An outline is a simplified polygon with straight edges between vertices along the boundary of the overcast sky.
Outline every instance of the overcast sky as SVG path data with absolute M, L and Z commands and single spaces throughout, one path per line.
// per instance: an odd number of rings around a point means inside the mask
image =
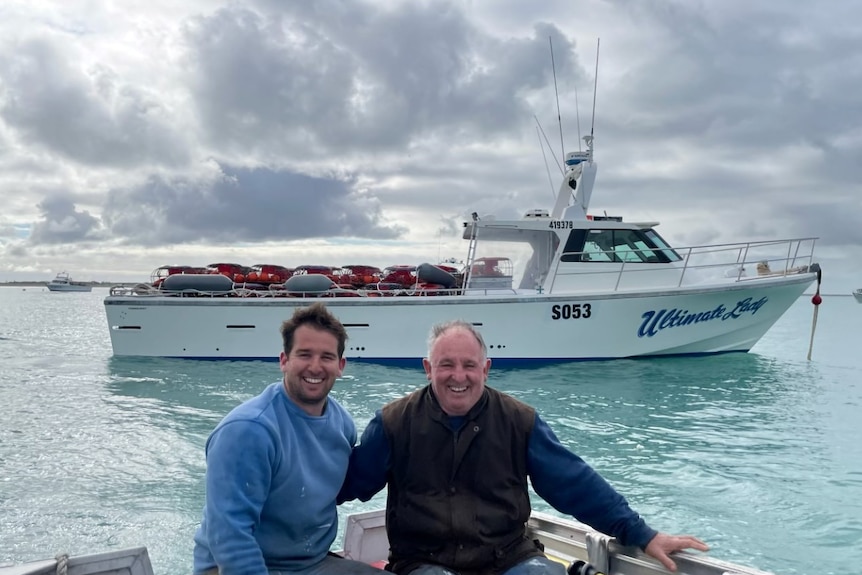
M 162 264 L 206 265 L 215 262 L 340 265 L 414 263 L 467 255 L 458 230 L 470 212 L 517 218 L 530 208 L 551 207 L 552 197 L 534 115 L 559 153 L 559 136 L 549 42 L 552 38 L 564 139 L 570 151 L 590 128 L 597 42 L 601 38 L 595 123 L 596 159 L 600 166 L 591 209 L 635 220 L 659 220 L 659 232 L 675 246 L 817 235 L 826 292 L 846 293 L 862 283 L 862 4 L 841 0 L 758 2 L 735 0 L 550 0 L 536 4 L 517 0 L 396 1 L 166 0 L 2 0 L 0 16 L 0 279 L 49 279 L 64 269 L 80 280 L 143 281 Z

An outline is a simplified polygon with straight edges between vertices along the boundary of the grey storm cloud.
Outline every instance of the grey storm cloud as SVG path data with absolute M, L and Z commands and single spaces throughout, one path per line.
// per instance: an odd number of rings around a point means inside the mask
M 862 100 L 856 95 L 862 82 L 862 48 L 851 7 L 837 2 L 826 6 L 792 1 L 775 10 L 773 6 L 724 2 L 721 9 L 699 3 L 610 0 L 651 35 L 651 55 L 628 69 L 617 81 L 610 103 L 602 100 L 601 68 L 599 84 L 600 142 L 622 143 L 631 158 L 650 154 L 655 160 L 682 163 L 698 158 L 688 174 L 627 171 L 627 175 L 616 175 L 606 162 L 597 184 L 601 199 L 632 208 L 641 203 L 647 210 L 656 199 L 686 207 L 695 203 L 703 213 L 725 214 L 734 210 L 747 215 L 734 223 L 716 218 L 715 227 L 747 239 L 761 234 L 819 236 L 823 245 L 845 245 L 859 237 L 859 224 L 850 215 L 862 210 L 862 196 L 856 192 L 862 176 L 862 148 L 857 119 L 862 117 Z M 628 157 L 618 156 L 623 165 Z
M 102 230 L 100 220 L 85 210 L 81 211 L 76 209 L 74 202 L 68 196 L 56 195 L 44 199 L 38 206 L 41 212 L 42 220 L 35 222 L 32 226 L 29 242 L 35 245 L 42 244 L 52 244 L 71 243 L 88 240 L 94 240 L 101 237 Z
M 223 167 L 222 176 L 213 181 L 195 181 L 185 178 L 152 177 L 144 185 L 111 191 L 102 214 L 103 223 L 115 237 L 121 237 L 130 242 L 148 245 L 172 245 L 180 243 L 209 242 L 231 243 L 339 237 L 358 237 L 382 239 L 393 239 L 404 233 L 404 228 L 381 222 L 381 212 L 375 201 L 353 190 L 352 182 L 262 168 Z
M 757 150 L 796 142 L 815 145 L 817 139 L 830 139 L 856 127 L 848 124 L 847 117 L 862 117 L 862 100 L 855 96 L 862 79 L 862 47 L 857 30 L 832 24 L 814 39 L 810 29 L 827 9 L 799 1 L 795 11 L 787 4 L 781 13 L 770 8 L 710 10 L 697 3 L 634 2 L 618 0 L 637 20 L 662 40 L 653 43 L 654 57 L 629 70 L 621 81 L 619 96 L 625 99 L 623 108 L 635 111 L 609 124 L 617 128 L 612 136 L 644 137 L 658 132 L 659 137 L 698 137 L 700 145 L 727 145 L 742 151 Z
M 804 211 L 791 209 L 786 206 L 778 206 L 778 211 L 792 221 L 795 228 L 801 230 L 805 235 L 821 237 L 822 243 L 826 245 L 839 246 L 853 246 L 857 248 L 862 245 L 862 227 L 859 215 L 862 204 L 862 200 L 858 200 L 855 208 L 848 209 L 847 205 L 835 204 L 816 199 L 811 202 Z M 822 222 L 831 222 L 829 226 L 824 226 Z
M 48 38 L 32 38 L 19 42 L 12 51 L 0 56 L 0 119 L 17 132 L 24 141 L 83 164 L 125 166 L 145 163 L 170 165 L 185 161 L 187 153 L 181 143 L 182 139 L 170 126 L 169 115 L 158 95 L 118 77 L 109 67 L 98 65 L 85 69 Z
M 551 81 L 547 38 L 556 38 L 560 76 L 578 77 L 573 45 L 553 24 L 536 24 L 530 37 L 501 39 L 489 37 L 470 25 L 462 11 L 445 3 L 404 4 L 383 10 L 370 4 L 358 11 L 351 2 L 289 3 L 267 13 L 236 5 L 189 21 L 185 28 L 189 74 L 202 116 L 201 124 L 212 133 L 212 139 L 256 147 L 285 143 L 339 150 L 399 148 L 418 138 L 436 134 L 494 137 L 533 120 L 526 96 L 533 90 L 546 90 Z

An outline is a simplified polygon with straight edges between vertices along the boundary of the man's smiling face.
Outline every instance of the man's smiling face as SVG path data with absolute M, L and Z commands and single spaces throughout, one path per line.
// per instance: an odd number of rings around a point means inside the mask
M 338 356 L 338 340 L 332 333 L 314 328 L 308 325 L 301 325 L 294 333 L 292 349 L 288 355 L 283 351 L 280 355 L 280 368 L 284 375 L 284 383 L 287 394 L 293 401 L 309 414 L 318 416 L 322 414 L 328 394 L 341 374 L 345 364 L 345 359 Z
M 432 389 L 443 411 L 450 415 L 464 415 L 478 402 L 483 393 L 491 362 L 485 355 L 479 342 L 473 334 L 462 328 L 452 328 L 440 335 L 434 343 L 427 358 L 423 362 L 427 378 L 431 383 Z

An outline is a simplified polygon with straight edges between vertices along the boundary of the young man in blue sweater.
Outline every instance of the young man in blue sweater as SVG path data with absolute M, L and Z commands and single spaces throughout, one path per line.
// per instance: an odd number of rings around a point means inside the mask
M 336 495 L 342 485 L 357 434 L 353 420 L 343 407 L 328 395 L 346 364 L 343 355 L 347 334 L 342 324 L 319 303 L 298 310 L 281 327 L 283 346 L 279 361 L 284 380 L 269 385 L 262 393 L 232 410 L 214 430 L 206 443 L 206 502 L 195 540 L 193 572 L 197 575 L 262 575 L 286 573 L 308 575 L 379 575 L 380 571 L 366 564 L 327 555 L 337 533 Z
M 619 493 L 579 457 L 564 447 L 532 407 L 485 385 L 491 363 L 481 334 L 469 323 L 456 321 L 434 326 L 429 343 L 429 354 L 423 362 L 430 385 L 384 406 L 369 423 L 351 457 L 349 474 L 338 500 L 369 499 L 388 484 L 386 517 L 390 549 L 388 569 L 401 575 L 565 575 L 564 565 L 548 559 L 527 535 L 525 525 L 531 511 L 527 481 L 531 481 L 534 490 L 554 508 L 619 539 L 624 545 L 637 545 L 672 571 L 676 566 L 668 554 L 688 548 L 706 551 L 708 547 L 696 537 L 667 535 L 650 528 Z

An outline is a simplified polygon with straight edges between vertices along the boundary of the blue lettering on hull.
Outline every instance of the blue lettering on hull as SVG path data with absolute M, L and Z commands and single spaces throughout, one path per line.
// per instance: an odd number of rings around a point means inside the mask
M 725 321 L 739 318 L 745 314 L 753 315 L 768 302 L 768 298 L 764 296 L 757 300 L 749 297 L 736 303 L 734 309 L 728 309 L 722 303 L 714 309 L 697 312 L 692 312 L 677 308 L 646 311 L 642 316 L 643 321 L 638 330 L 638 337 L 652 337 L 665 329 L 688 326 L 694 324 L 716 320 Z

